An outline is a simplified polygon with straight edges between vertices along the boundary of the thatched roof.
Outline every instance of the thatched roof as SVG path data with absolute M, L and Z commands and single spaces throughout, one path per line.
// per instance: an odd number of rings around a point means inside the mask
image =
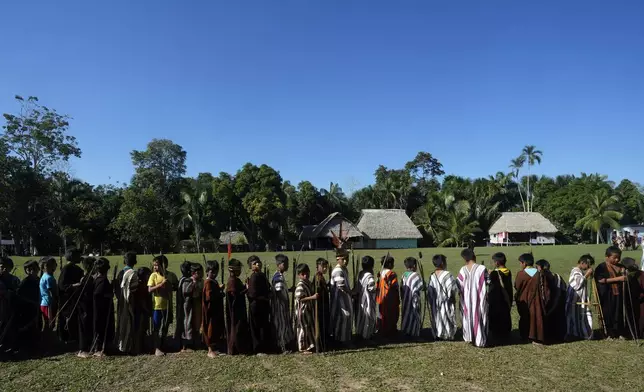
M 364 233 L 369 239 L 420 239 L 422 236 L 418 229 L 407 215 L 404 210 L 400 209 L 363 209 L 358 224 L 358 229 Z
M 556 233 L 558 230 L 551 222 L 538 212 L 504 212 L 501 216 L 492 226 L 489 230 L 489 234 L 495 234 L 503 232 L 514 233 Z
M 304 225 L 301 232 L 299 236 L 299 240 L 306 240 L 314 238 L 312 235 L 317 226 L 318 225 Z
M 230 243 L 234 245 L 244 244 L 248 243 L 247 239 L 244 233 L 240 231 L 224 231 L 226 232 L 221 232 L 219 240 L 220 244 L 226 244 Z
M 333 238 L 331 231 L 344 239 L 362 237 L 363 235 L 361 232 L 355 225 L 345 218 L 338 212 L 336 212 L 331 214 L 316 226 L 312 233 L 310 238 L 325 238 L 323 237 Z M 342 233 L 340 233 L 340 223 L 342 223 Z

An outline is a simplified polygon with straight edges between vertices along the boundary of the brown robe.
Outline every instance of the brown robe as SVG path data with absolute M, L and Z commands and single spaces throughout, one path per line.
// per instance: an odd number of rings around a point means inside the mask
M 211 349 L 215 349 L 217 345 L 225 339 L 225 326 L 223 300 L 224 296 L 216 280 L 205 279 L 202 300 L 202 326 L 204 343 Z
M 528 339 L 530 334 L 530 311 L 527 299 L 528 298 L 526 294 L 527 287 L 531 282 L 533 278 L 523 270 L 522 270 L 517 273 L 515 281 L 515 299 L 519 316 L 519 328 L 521 339 Z
M 228 355 L 242 354 L 246 354 L 250 353 L 250 334 L 247 316 L 246 297 L 246 289 L 242 281 L 231 274 L 226 285 L 226 310 L 228 346 Z

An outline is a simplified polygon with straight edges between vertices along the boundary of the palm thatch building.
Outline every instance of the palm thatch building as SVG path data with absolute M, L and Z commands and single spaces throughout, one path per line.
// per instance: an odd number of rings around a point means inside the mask
M 343 238 L 353 240 L 359 239 L 364 236 L 353 223 L 348 220 L 339 212 L 334 212 L 317 225 L 311 225 L 303 226 L 303 230 L 300 234 L 299 239 L 304 242 L 308 242 L 309 249 L 314 249 L 322 247 L 327 248 L 332 246 L 330 241 L 333 236 L 332 232 Z M 340 227 L 343 229 L 340 234 Z
M 360 245 L 364 248 L 387 249 L 418 248 L 418 239 L 423 237 L 412 221 L 402 209 L 363 209 L 357 227 L 364 235 L 363 240 Z
M 551 222 L 538 212 L 504 212 L 501 216 L 489 229 L 490 243 L 498 245 L 506 245 L 527 243 L 536 244 L 555 244 L 555 235 L 558 230 Z
M 219 251 L 226 251 L 229 243 L 231 244 L 233 249 L 237 251 L 249 250 L 247 237 L 245 236 L 244 232 L 240 231 L 225 231 L 220 233 L 219 242 Z

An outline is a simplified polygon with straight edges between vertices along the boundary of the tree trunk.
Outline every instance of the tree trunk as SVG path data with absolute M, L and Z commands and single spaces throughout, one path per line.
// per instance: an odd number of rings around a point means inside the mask
M 531 166 L 529 162 L 528 164 L 528 168 L 527 187 L 527 206 L 528 212 L 532 212 L 530 200 L 531 199 L 530 184 Z
M 596 240 L 596 244 L 600 244 L 600 230 L 602 229 L 598 229 L 597 231 Z

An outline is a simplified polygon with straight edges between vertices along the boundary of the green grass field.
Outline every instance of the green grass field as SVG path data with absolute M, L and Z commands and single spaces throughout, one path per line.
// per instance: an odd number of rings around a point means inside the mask
M 0 368 L 0 391 L 43 390 L 182 391 L 269 390 L 273 391 L 310 390 L 335 391 L 372 390 L 379 388 L 386 390 L 480 390 L 490 391 L 541 390 L 563 391 L 578 390 L 644 390 L 644 379 L 636 371 L 644 354 L 644 347 L 638 347 L 634 341 L 588 341 L 549 346 L 518 344 L 492 348 L 476 348 L 462 342 L 403 343 L 309 356 L 298 355 L 258 357 L 239 357 L 227 356 L 209 360 L 203 351 L 187 354 L 172 354 L 158 359 L 152 355 L 80 359 L 69 353 L 44 359 L 1 363 Z M 605 246 L 578 246 L 534 247 L 535 257 L 549 259 L 553 270 L 565 279 L 581 254 L 590 253 L 601 263 Z M 492 254 L 501 249 L 509 258 L 508 266 L 515 275 L 519 268 L 517 257 L 530 249 L 526 247 L 476 248 L 477 257 L 488 265 Z M 448 258 L 448 269 L 455 274 L 462 265 L 458 249 L 422 249 L 426 276 L 432 271 L 431 255 L 443 252 Z M 167 255 L 170 261 L 170 269 L 177 273 L 182 260 L 202 261 L 202 255 Z M 403 272 L 402 260 L 408 256 L 418 256 L 418 250 L 395 250 L 390 253 L 396 258 L 396 272 Z M 316 258 L 326 256 L 325 252 L 304 252 L 299 260 L 313 266 Z M 356 255 L 370 255 L 377 259 L 388 252 L 379 250 L 356 250 Z M 274 270 L 273 253 L 257 253 Z M 27 258 L 14 258 L 18 274 L 22 275 L 21 266 Z M 140 255 L 138 264 L 148 266 L 152 256 Z M 624 253 L 639 260 L 642 251 Z M 244 262 L 250 254 L 234 254 Z M 111 262 L 121 262 L 122 257 L 109 257 Z M 206 257 L 220 259 L 223 254 L 211 254 Z M 518 317 L 515 311 L 513 319 L 516 328 Z M 286 252 L 291 259 L 298 252 Z

